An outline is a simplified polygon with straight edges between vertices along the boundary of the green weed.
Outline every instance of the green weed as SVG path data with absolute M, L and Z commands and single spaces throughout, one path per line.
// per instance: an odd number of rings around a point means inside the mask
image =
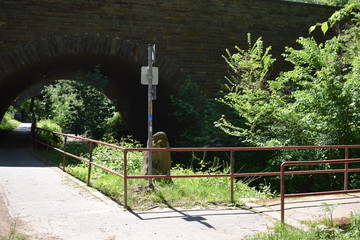
M 292 239 L 311 240 L 325 239 L 328 240 L 351 240 L 360 239 L 360 215 L 353 215 L 348 219 L 341 219 L 337 221 L 334 218 L 334 222 L 324 221 L 330 224 L 334 224 L 334 226 L 328 225 L 318 224 L 318 222 L 311 223 L 311 229 L 308 231 L 304 231 L 285 225 L 280 224 L 280 223 L 276 225 L 273 231 L 266 233 L 260 233 L 248 239 L 249 240 L 287 240 Z
M 14 119 L 10 113 L 6 113 L 0 123 L 0 129 L 4 129 L 9 130 L 16 128 L 20 123 L 20 122 Z
M 142 208 L 144 209 L 157 206 L 163 207 L 170 206 L 177 206 L 190 207 L 194 206 L 225 205 L 229 206 L 242 205 L 241 198 L 267 198 L 273 196 L 266 186 L 261 193 L 254 188 L 249 187 L 241 181 L 235 181 L 234 190 L 234 204 L 230 200 L 230 179 L 227 177 L 216 177 L 202 178 L 173 178 L 172 180 L 158 179 L 153 181 L 153 188 L 148 188 L 148 179 L 128 179 L 128 205 L 134 208 Z M 117 176 L 110 174 L 99 168 L 92 166 L 90 185 L 122 204 L 124 196 L 124 180 Z M 99 145 L 95 147 L 92 156 L 93 161 L 122 174 L 123 172 L 123 155 L 121 150 L 113 149 Z M 88 164 L 66 156 L 65 166 L 65 170 L 72 175 L 85 182 L 87 181 Z M 128 155 L 128 175 L 134 175 L 139 174 L 143 157 L 143 152 L 130 152 Z M 71 153 L 89 159 L 89 147 L 88 143 L 70 142 L 66 144 L 65 149 Z M 171 168 L 171 175 L 220 174 L 225 171 L 217 171 L 213 169 L 200 171 L 185 168 L 178 166 Z M 63 162 L 63 155 L 57 151 L 50 150 L 48 158 L 62 167 Z M 138 142 L 124 141 L 119 143 L 114 140 L 110 140 L 114 143 L 127 147 L 138 146 Z
M 217 205 L 233 205 L 230 201 L 230 182 L 229 178 L 175 178 L 170 181 L 163 179 L 153 181 L 154 188 L 148 188 L 148 180 L 128 180 L 128 205 L 136 209 L 140 208 L 144 209 L 158 206 L 163 207 L 170 206 L 181 206 L 185 207 Z M 123 203 L 123 194 L 124 184 L 123 179 L 111 174 L 105 174 L 101 175 L 93 175 L 90 181 L 92 186 L 120 203 Z M 248 197 L 265 198 L 271 196 L 271 192 L 258 192 L 255 188 L 251 188 L 240 181 L 235 182 L 235 204 L 241 204 L 241 198 L 250 198 Z M 86 182 L 87 174 L 87 168 L 80 166 L 68 166 L 69 173 Z M 193 170 L 176 167 L 171 170 L 171 175 L 210 174 L 207 172 L 194 172 Z
M 11 229 L 9 233 L 5 238 L 5 240 L 26 240 L 26 238 L 25 237 L 20 235 L 17 230 L 17 220 L 14 220 L 16 221 L 12 224 Z

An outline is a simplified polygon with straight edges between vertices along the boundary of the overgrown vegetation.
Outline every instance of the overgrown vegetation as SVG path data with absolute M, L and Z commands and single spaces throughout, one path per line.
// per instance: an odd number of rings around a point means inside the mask
M 0 123 L 0 129 L 10 130 L 16 128 L 20 123 L 20 122 L 14 119 L 14 115 L 15 109 L 12 107 L 10 107 L 5 114 L 3 118 Z
M 353 215 L 349 218 L 336 219 L 332 222 L 323 221 L 320 225 L 319 222 L 313 223 L 313 227 L 308 231 L 299 230 L 289 226 L 280 224 L 276 225 L 273 232 L 265 233 L 260 233 L 248 240 L 284 240 L 293 239 L 316 240 L 320 239 L 335 240 L 349 240 L 360 239 L 360 215 L 356 214 L 357 215 Z
M 171 99 L 172 103 L 177 109 L 174 113 L 180 125 L 187 126 L 181 133 L 175 144 L 180 147 L 205 147 L 203 146 L 214 147 L 229 146 L 229 144 L 234 142 L 235 138 L 225 133 L 219 129 L 214 128 L 213 122 L 217 120 L 219 112 L 224 111 L 224 105 L 218 102 L 214 99 L 209 99 L 203 94 L 201 92 L 198 86 L 188 78 L 187 78 L 182 86 L 179 90 L 178 96 L 172 96 Z
M 53 146 L 57 146 L 62 143 L 63 139 L 63 137 L 58 135 L 54 135 L 50 132 L 40 130 L 42 131 L 38 131 L 37 136 L 38 140 L 39 140 L 45 143 L 49 144 Z M 62 133 L 62 128 L 55 122 L 49 119 L 43 119 L 36 123 L 36 127 L 44 129 L 51 131 L 58 132 Z
M 324 43 L 318 43 L 311 37 L 306 38 L 302 37 L 297 40 L 300 47 L 296 49 L 287 47 L 284 54 L 285 59 L 293 65 L 293 70 L 281 73 L 276 77 L 270 77 L 270 73 L 274 59 L 271 54 L 271 47 L 265 47 L 261 37 L 254 41 L 248 36 L 248 49 L 242 49 L 236 46 L 234 54 L 229 50 L 224 58 L 229 67 L 229 73 L 215 104 L 214 99 L 209 100 L 203 99 L 200 92 L 193 87 L 181 95 L 182 99 L 176 103 L 181 106 L 179 110 L 181 119 L 188 121 L 194 116 L 201 121 L 205 133 L 195 131 L 194 124 L 190 124 L 190 129 L 182 139 L 189 143 L 198 136 L 205 136 L 200 140 L 206 140 L 207 135 L 216 140 L 213 134 L 222 135 L 217 130 L 213 130 L 213 125 L 234 138 L 228 138 L 227 146 L 259 146 L 328 145 L 356 144 L 360 141 L 359 127 L 359 74 L 360 64 L 358 51 L 360 47 L 359 34 L 359 13 L 355 10 L 360 8 L 358 3 L 352 3 L 332 15 L 326 23 L 318 24 L 311 28 L 312 32 L 319 25 L 325 34 L 325 24 L 329 28 L 344 18 L 352 20 L 346 24 L 341 24 L 345 29 L 341 30 L 338 35 L 333 37 Z M 281 163 L 285 161 L 294 160 L 300 161 L 343 158 L 344 152 L 336 150 L 300 150 L 298 151 L 281 151 L 254 154 L 250 153 L 237 153 L 236 158 L 241 159 L 241 165 L 236 166 L 236 170 L 249 171 L 278 171 Z M 325 174 L 321 175 L 307 175 L 292 177 L 293 181 L 288 187 L 288 191 L 299 192 L 339 189 L 343 179 L 342 174 Z M 278 189 L 279 178 L 275 177 L 265 182 Z M 205 161 L 211 163 L 216 158 L 210 154 Z M 355 186 L 359 182 L 354 174 L 351 184 Z M 356 158 L 358 151 L 352 149 L 351 156 Z M 324 166 L 329 169 L 335 166 Z M 290 167 L 294 170 L 299 167 Z
M 171 181 L 159 180 L 154 180 L 154 190 L 148 188 L 148 181 L 143 179 L 139 180 L 129 180 L 129 191 L 128 204 L 133 208 L 149 208 L 155 206 L 185 206 L 189 207 L 198 205 L 224 204 L 230 206 L 234 205 L 230 201 L 230 182 L 229 178 L 197 178 L 185 179 L 179 178 Z M 122 178 L 108 173 L 102 169 L 92 166 L 91 185 L 120 203 L 123 203 L 123 191 L 124 187 Z M 123 151 L 101 145 L 97 145 L 93 151 L 92 160 L 97 163 L 114 171 L 121 173 L 123 172 Z M 242 205 L 241 198 L 255 197 L 260 198 L 272 197 L 272 194 L 269 189 L 265 187 L 261 193 L 254 188 L 249 187 L 241 181 L 237 181 L 235 185 L 235 204 Z M 66 159 L 66 171 L 85 182 L 87 179 L 88 164 L 68 157 Z M 134 151 L 129 153 L 127 157 L 128 163 L 128 174 L 135 175 L 139 174 L 141 164 L 143 157 L 143 152 Z M 68 142 L 65 147 L 66 151 L 81 156 L 85 158 L 89 158 L 89 144 L 80 142 Z M 172 175 L 202 174 L 217 173 L 225 173 L 219 171 L 195 169 L 191 169 L 180 166 L 174 166 L 171 171 Z M 107 139 L 108 142 L 124 147 L 139 147 L 139 143 L 129 138 L 124 138 L 119 141 L 112 139 Z M 63 155 L 58 152 L 51 151 L 48 158 L 60 165 L 63 165 Z
M 353 24 L 338 35 L 323 43 L 318 44 L 313 38 L 299 38 L 297 41 L 302 48 L 296 49 L 287 47 L 284 56 L 294 67 L 292 71 L 283 72 L 275 79 L 268 79 L 268 71 L 274 61 L 269 53 L 269 47 L 265 51 L 260 37 L 253 45 L 249 43 L 249 49 L 245 51 L 238 48 L 236 53 L 229 53 L 225 58 L 229 66 L 230 75 L 227 79 L 228 93 L 218 99 L 229 106 L 238 114 L 237 118 L 245 119 L 245 126 L 237 124 L 231 118 L 224 116 L 217 122 L 217 126 L 227 133 L 238 137 L 243 141 L 255 146 L 320 145 L 341 145 L 358 143 L 360 139 L 358 128 L 360 120 L 358 110 L 360 104 L 358 95 L 360 83 L 359 72 L 360 64 L 358 52 L 360 48 L 359 33 L 359 14 L 353 11 Z M 304 161 L 318 159 L 331 159 L 342 158 L 344 153 L 334 150 L 319 150 L 315 151 L 279 151 L 273 154 L 267 165 L 271 169 L 276 171 L 281 162 L 292 160 Z M 331 189 L 338 189 L 342 181 L 342 175 L 330 174 L 317 176 L 313 175 L 293 177 L 293 184 L 289 186 L 289 191 L 309 191 Z M 353 4 L 351 9 L 355 9 L 359 5 Z M 331 19 L 339 15 L 334 14 Z
M 38 116 L 41 118 L 49 118 L 53 120 L 68 132 L 75 134 L 85 134 L 92 138 L 99 139 L 106 133 L 106 121 L 114 116 L 115 112 L 115 105 L 103 94 L 104 90 L 108 83 L 108 78 L 101 73 L 100 65 L 97 65 L 94 72 L 89 72 L 85 75 L 79 74 L 76 80 L 58 80 L 56 84 L 45 87 L 43 104 L 47 112 L 44 113 L 45 116 Z

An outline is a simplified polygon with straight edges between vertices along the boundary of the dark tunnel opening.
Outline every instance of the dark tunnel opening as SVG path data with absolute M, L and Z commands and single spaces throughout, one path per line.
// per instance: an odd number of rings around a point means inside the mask
M 116 104 L 128 131 L 132 135 L 138 140 L 145 144 L 147 137 L 147 86 L 141 84 L 140 75 L 141 65 L 134 61 L 115 56 L 106 56 L 79 54 L 73 54 L 45 60 L 32 66 L 26 67 L 12 74 L 3 82 L 7 83 L 2 85 L 0 97 L 0 115 L 2 116 L 6 110 L 20 94 L 26 94 L 27 90 L 36 85 L 47 85 L 52 83 L 56 80 L 63 79 L 75 80 L 79 72 L 85 73 L 94 71 L 96 65 L 100 65 L 101 69 L 101 73 L 109 78 L 109 83 L 104 92 L 106 96 Z M 164 131 L 171 140 L 177 134 L 178 128 L 174 118 L 171 114 L 173 108 L 170 101 L 170 95 L 177 93 L 160 75 L 159 84 L 157 87 L 157 98 L 153 103 L 154 128 L 152 132 Z

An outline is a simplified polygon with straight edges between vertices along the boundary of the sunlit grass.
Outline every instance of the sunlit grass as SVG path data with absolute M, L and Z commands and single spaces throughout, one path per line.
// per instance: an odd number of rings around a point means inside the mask
M 224 206 L 239 206 L 243 205 L 242 198 L 267 198 L 272 197 L 270 190 L 266 188 L 261 192 L 254 188 L 249 187 L 241 181 L 235 181 L 234 188 L 234 202 L 231 202 L 230 191 L 230 177 L 202 177 L 200 178 L 173 178 L 172 180 L 166 179 L 154 179 L 152 189 L 148 185 L 148 179 L 128 179 L 128 195 L 127 200 L 128 206 L 134 209 L 145 209 L 155 207 L 179 206 L 183 207 L 219 205 Z M 90 185 L 121 204 L 124 204 L 124 182 L 123 178 L 99 170 L 92 166 Z M 87 164 L 75 159 L 66 156 L 66 171 L 82 181 L 87 182 L 88 169 Z M 199 171 L 178 166 L 171 168 L 171 175 L 219 174 L 225 172 Z M 70 152 L 80 156 L 86 156 L 89 150 L 88 144 L 80 143 L 68 143 L 66 149 Z M 50 151 L 49 158 L 54 162 L 62 167 L 63 161 L 63 155 L 54 151 Z M 140 170 L 132 170 L 129 175 L 137 175 Z M 136 161 L 141 162 L 141 155 L 133 155 L 132 158 L 140 158 Z M 112 153 L 111 156 L 117 156 L 116 163 L 121 155 Z M 140 168 L 140 165 L 134 163 L 134 166 L 129 166 L 130 169 L 136 166 Z
M 170 181 L 163 179 L 152 180 L 154 188 L 148 188 L 148 180 L 132 179 L 128 179 L 128 205 L 132 208 L 141 208 L 143 209 L 155 207 L 180 206 L 184 207 L 218 205 L 227 206 L 242 205 L 241 198 L 266 198 L 271 197 L 271 192 L 258 192 L 255 188 L 251 188 L 240 181 L 235 182 L 234 204 L 230 200 L 230 182 L 229 178 L 222 177 L 220 178 L 175 178 Z M 123 201 L 124 182 L 122 178 L 111 174 L 106 174 L 96 177 L 92 177 L 90 182 L 92 186 L 123 205 Z M 73 166 L 68 168 L 69 173 L 85 182 L 87 177 L 87 168 L 80 166 Z M 171 175 L 205 174 L 203 173 L 177 167 L 172 169 Z
M 10 114 L 6 113 L 3 118 L 1 122 L 0 123 L 0 129 L 8 130 L 15 129 L 18 125 L 19 127 L 20 122 L 14 119 Z
M 287 240 L 291 239 L 312 240 L 324 239 L 329 240 L 351 240 L 360 239 L 360 215 L 355 214 L 350 217 L 345 219 L 343 218 L 334 220 L 334 222 L 330 222 L 326 220 L 326 217 L 322 220 L 314 222 L 310 222 L 306 223 L 310 226 L 310 230 L 306 231 L 300 230 L 287 225 L 283 225 L 279 223 L 275 226 L 274 230 L 270 231 L 267 233 L 259 233 L 248 240 Z

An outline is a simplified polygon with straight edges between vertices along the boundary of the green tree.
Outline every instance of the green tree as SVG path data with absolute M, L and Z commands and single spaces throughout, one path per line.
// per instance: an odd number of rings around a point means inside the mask
M 271 66 L 275 60 L 270 53 L 271 48 L 263 49 L 263 42 L 260 37 L 252 46 L 250 35 L 248 35 L 248 41 L 249 47 L 246 51 L 236 47 L 237 52 L 232 55 L 228 49 L 227 54 L 224 58 L 229 67 L 229 75 L 224 88 L 229 92 L 222 97 L 218 98 L 218 101 L 232 108 L 239 118 L 244 120 L 245 124 L 238 126 L 229 121 L 225 113 L 222 118 L 216 122 L 216 126 L 221 128 L 225 132 L 231 135 L 237 136 L 252 144 L 261 145 L 264 140 L 256 139 L 260 136 L 263 138 L 258 132 L 265 132 L 264 126 L 270 125 L 270 123 L 275 122 L 275 114 L 271 114 L 277 109 L 275 107 L 280 104 L 281 98 L 273 97 L 277 95 L 275 87 L 274 92 L 269 82 L 269 77 Z
M 232 85 L 229 89 L 229 93 L 218 100 L 234 109 L 240 117 L 246 119 L 247 127 L 239 127 L 232 124 L 224 117 L 218 122 L 218 126 L 228 133 L 237 136 L 245 136 L 247 140 L 256 145 L 267 145 L 274 139 L 280 144 L 330 144 L 335 143 L 339 144 L 350 143 L 358 140 L 357 127 L 360 119 L 357 113 L 358 109 L 359 59 L 359 25 L 354 25 L 349 29 L 343 31 L 341 35 L 334 37 L 323 44 L 317 44 L 313 38 L 299 38 L 297 42 L 302 46 L 299 51 L 292 48 L 286 48 L 285 59 L 294 65 L 294 70 L 282 73 L 274 80 L 263 79 L 273 62 L 267 48 L 264 52 L 261 39 L 257 40 L 253 46 L 249 45 L 249 50 L 245 51 L 237 49 L 237 53 L 231 54 L 225 59 L 233 73 L 228 78 Z M 258 72 L 254 75 L 254 69 Z
M 224 110 L 224 107 L 213 99 L 208 98 L 202 93 L 197 85 L 189 79 L 186 79 L 179 91 L 178 96 L 171 96 L 172 105 L 176 107 L 174 114 L 183 129 L 183 130 L 180 136 L 177 140 L 176 144 L 183 147 L 196 146 L 202 147 L 207 146 L 225 146 L 231 142 L 233 139 L 219 129 L 214 129 L 214 121 L 218 119 L 221 115 L 220 109 Z
M 322 23 L 318 23 L 310 27 L 309 30 L 310 33 L 316 29 L 316 27 L 321 26 L 321 30 L 325 35 L 328 30 L 328 29 L 332 27 L 336 24 L 342 21 L 342 20 L 350 18 L 353 22 L 358 23 L 359 21 L 359 14 L 358 14 L 360 7 L 360 0 L 349 0 L 347 4 L 341 9 L 337 11 L 334 12 L 328 19 L 328 20 Z M 341 31 L 338 33 L 341 34 Z
M 101 74 L 99 65 L 97 65 L 93 73 L 89 72 L 85 76 L 79 75 L 76 80 L 58 80 L 56 84 L 45 87 L 44 92 L 44 100 L 45 108 L 49 110 L 49 116 L 69 132 L 77 134 L 83 134 L 85 133 L 91 137 L 98 139 L 102 137 L 105 131 L 106 120 L 110 118 L 114 115 L 115 109 L 114 105 L 103 93 L 108 81 L 107 77 Z
M 258 72 L 267 72 L 273 61 L 268 52 L 263 50 L 261 39 L 257 40 L 247 51 L 239 50 L 235 54 L 230 54 L 225 58 L 232 72 L 228 78 L 233 85 L 225 96 L 221 97 L 219 101 L 231 107 L 238 116 L 246 121 L 246 126 L 236 124 L 226 117 L 221 118 L 216 124 L 226 133 L 240 137 L 239 139 L 256 146 L 291 145 L 325 145 L 358 143 L 360 139 L 359 129 L 360 123 L 359 107 L 360 101 L 359 95 L 360 85 L 359 59 L 360 41 L 359 13 L 354 13 L 353 24 L 349 29 L 343 30 L 340 35 L 334 37 L 324 43 L 319 44 L 312 38 L 298 38 L 301 49 L 286 48 L 285 59 L 294 65 L 293 70 L 281 73 L 275 80 L 263 79 L 261 74 L 253 74 L 254 68 Z M 272 157 L 271 163 L 277 169 L 280 163 L 287 160 L 308 160 L 338 157 L 338 151 L 291 151 L 276 152 Z M 309 182 L 310 187 L 318 187 L 313 182 Z M 239 69 L 248 72 L 239 74 Z M 341 181 L 335 181 L 335 185 Z

